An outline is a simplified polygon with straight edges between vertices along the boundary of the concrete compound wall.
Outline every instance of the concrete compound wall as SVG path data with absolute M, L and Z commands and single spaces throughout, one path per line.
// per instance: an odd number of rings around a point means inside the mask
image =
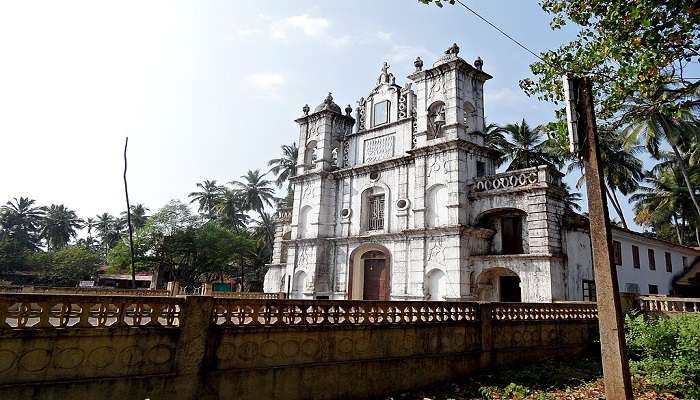
M 183 298 L 15 294 L 0 296 L 0 398 L 5 399 L 255 399 L 328 399 L 378 396 L 448 380 L 482 369 L 580 353 L 590 345 L 598 329 L 594 303 L 543 304 L 503 304 L 495 303 L 316 301 L 218 299 L 199 295 Z

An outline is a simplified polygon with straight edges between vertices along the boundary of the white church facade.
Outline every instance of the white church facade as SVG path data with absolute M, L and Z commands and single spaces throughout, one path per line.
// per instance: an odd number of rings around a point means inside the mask
M 484 83 L 491 78 L 478 58 L 472 65 L 458 56 L 459 49 L 455 44 L 428 69 L 419 58 L 407 84 L 398 85 L 386 62 L 372 91 L 360 99 L 355 110 L 348 106 L 343 112 L 330 95 L 313 111 L 306 105 L 298 122 L 300 150 L 296 174 L 290 181 L 295 195 L 292 209 L 278 211 L 273 258 L 264 280 L 265 292 L 289 292 L 292 298 L 318 299 L 411 300 L 467 300 L 545 302 L 561 300 L 581 300 L 595 292 L 588 235 L 580 217 L 566 210 L 560 172 L 545 166 L 496 174 L 496 161 L 501 153 L 484 145 Z M 697 250 L 652 240 L 660 255 L 670 250 L 679 273 L 682 257 L 691 264 L 700 254 Z M 668 293 L 671 276 L 647 277 L 638 279 L 638 290 L 644 294 L 649 280 L 659 280 L 659 293 Z M 624 234 L 638 241 L 640 235 L 614 230 L 616 237 Z

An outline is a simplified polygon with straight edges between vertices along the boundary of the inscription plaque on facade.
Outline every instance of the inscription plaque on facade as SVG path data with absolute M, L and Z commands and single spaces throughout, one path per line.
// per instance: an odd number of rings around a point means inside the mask
M 377 161 L 389 158 L 394 155 L 394 135 L 391 134 L 364 141 L 364 161 L 365 163 Z

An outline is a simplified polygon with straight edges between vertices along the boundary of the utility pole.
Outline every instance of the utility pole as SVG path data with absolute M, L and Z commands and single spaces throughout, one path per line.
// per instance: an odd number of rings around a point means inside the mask
M 133 289 L 136 289 L 135 272 L 134 251 L 133 236 L 133 230 L 131 222 L 131 214 L 127 182 L 127 157 L 128 137 L 126 137 L 124 149 L 124 171 L 123 175 L 124 185 L 126 200 L 127 222 L 129 237 L 130 254 L 131 264 L 131 285 Z
M 597 132 L 592 91 L 592 83 L 589 77 L 578 78 L 570 75 L 564 77 L 565 96 L 567 101 L 567 114 L 571 151 L 583 159 L 588 197 L 590 230 L 600 335 L 602 363 L 606 396 L 610 400 L 625 399 L 632 399 L 632 388 L 626 349 L 623 318 L 612 246 L 612 240 L 601 158 L 597 140 Z

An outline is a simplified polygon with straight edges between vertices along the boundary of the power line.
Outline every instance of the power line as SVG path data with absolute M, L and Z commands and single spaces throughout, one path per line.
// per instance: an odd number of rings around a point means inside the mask
M 471 8 L 465 4 L 460 0 L 456 0 L 457 3 L 486 23 L 496 30 L 504 36 L 529 53 L 546 64 L 556 69 L 560 69 L 560 68 L 552 64 L 544 59 L 539 55 L 517 40 L 504 31 Z

